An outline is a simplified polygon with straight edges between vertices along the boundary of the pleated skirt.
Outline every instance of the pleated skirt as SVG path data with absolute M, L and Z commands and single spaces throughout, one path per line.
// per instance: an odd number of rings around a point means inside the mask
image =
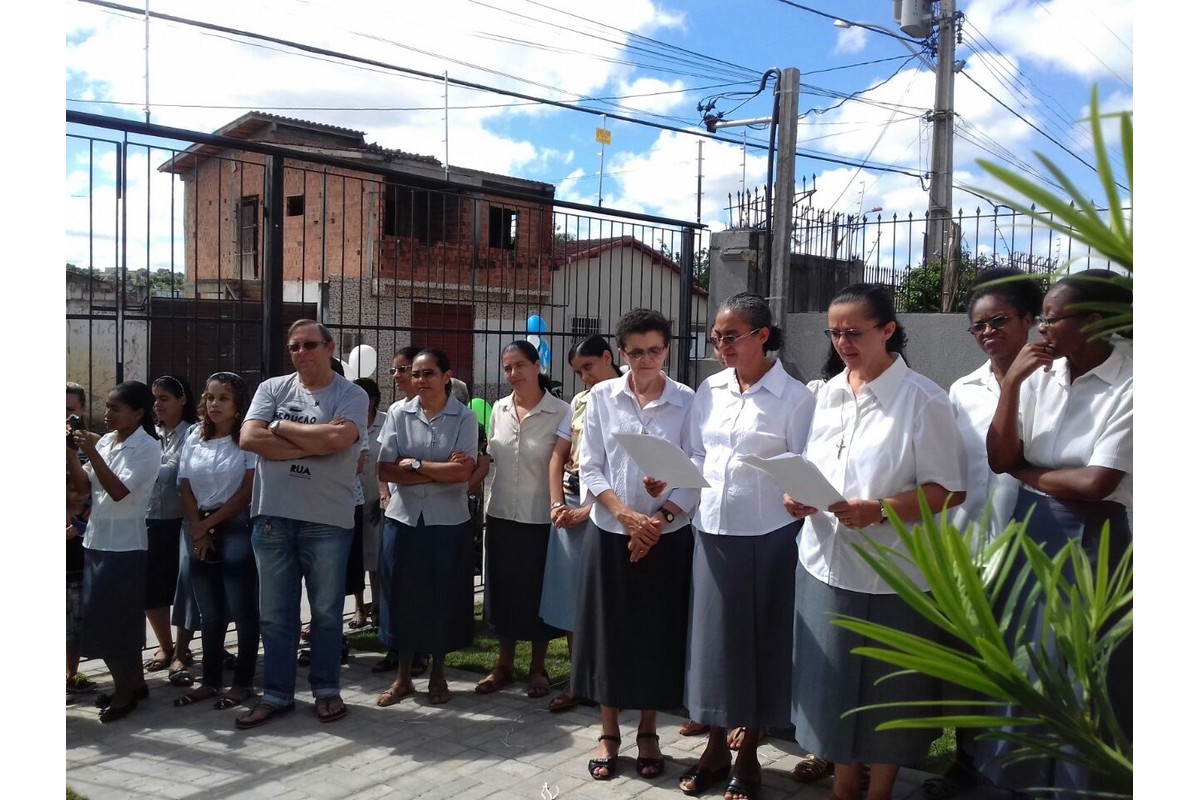
M 562 636 L 564 631 L 544 622 L 539 615 L 550 529 L 549 523 L 522 523 L 488 515 L 484 542 L 485 568 L 484 618 L 499 638 L 521 641 L 546 641 Z
M 547 624 L 569 632 L 574 630 L 578 601 L 580 568 L 582 561 L 583 540 L 587 521 L 569 529 L 550 526 L 545 571 L 539 611 L 540 618 Z M 580 495 L 565 493 L 564 499 L 570 509 L 578 509 L 581 503 Z
M 121 551 L 105 551 L 85 548 L 84 572 L 82 594 L 82 616 L 79 652 L 82 657 L 116 661 L 138 661 L 140 652 L 145 647 L 145 625 L 144 608 L 147 558 L 145 550 Z
M 933 736 L 929 730 L 875 731 L 878 724 L 887 720 L 936 714 L 936 706 L 873 710 L 841 716 L 851 709 L 872 704 L 918 700 L 940 701 L 942 682 L 922 675 L 904 675 L 876 684 L 879 679 L 897 670 L 890 664 L 850 653 L 853 648 L 874 642 L 830 623 L 834 614 L 848 615 L 939 641 L 941 632 L 894 594 L 868 594 L 831 586 L 811 575 L 801 564 L 795 570 L 795 624 L 793 636 L 792 714 L 797 743 L 816 756 L 839 763 L 862 762 L 895 765 L 914 765 L 927 754 Z
M 631 565 L 627 536 L 604 531 L 590 521 L 584 534 L 579 601 L 574 633 L 571 685 L 575 694 L 611 707 L 644 710 L 674 710 L 683 705 L 687 641 L 689 596 L 692 570 L 693 534 L 691 526 L 664 535 L 645 557 Z
M 471 523 L 433 526 L 419 522 L 417 526 L 410 526 L 385 517 L 381 543 L 382 555 L 380 581 L 384 597 L 381 607 L 379 638 L 388 648 L 405 652 L 442 654 L 471 646 L 474 634 L 474 601 Z
M 802 523 L 798 521 L 767 534 L 756 536 L 719 536 L 697 530 L 695 536 L 687 656 L 685 706 L 693 720 L 722 727 L 784 727 L 790 724 L 792 677 L 792 642 L 797 552 L 796 537 Z

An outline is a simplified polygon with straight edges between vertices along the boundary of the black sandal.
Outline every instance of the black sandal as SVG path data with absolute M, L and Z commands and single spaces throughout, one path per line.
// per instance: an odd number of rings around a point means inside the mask
M 696 765 L 679 777 L 680 789 L 685 795 L 695 796 L 703 793 L 730 772 L 731 764 L 727 764 L 717 769 L 702 768 L 698 762 Z M 691 781 L 693 787 L 689 790 L 683 787 L 683 781 Z
M 213 705 L 214 710 L 228 710 L 245 704 L 247 700 L 255 696 L 253 689 L 235 688 L 231 688 L 231 690 L 223 694 Z
M 640 777 L 647 778 L 655 778 L 662 774 L 664 767 L 664 758 L 660 756 L 658 757 L 644 757 L 638 756 L 635 761 L 636 769 Z M 636 737 L 637 742 L 652 739 L 658 742 L 659 736 L 655 733 L 643 732 L 639 732 Z M 645 772 L 646 768 L 651 771 Z
M 618 759 L 617 754 L 606 758 L 594 758 L 589 760 L 588 765 L 588 771 L 592 778 L 599 781 L 608 780 L 615 776 Z M 610 741 L 614 742 L 619 746 L 621 742 L 620 736 L 603 734 L 599 736 L 598 741 Z M 599 769 L 606 769 L 606 774 L 602 775 L 596 774 Z
M 177 708 L 183 708 L 209 699 L 219 694 L 218 690 L 209 687 L 201 686 L 200 688 L 176 698 L 173 702 L 173 706 Z

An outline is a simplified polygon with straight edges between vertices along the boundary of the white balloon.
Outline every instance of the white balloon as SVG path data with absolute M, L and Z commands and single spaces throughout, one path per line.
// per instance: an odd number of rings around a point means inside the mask
M 532 345 L 536 350 L 539 346 L 541 341 L 540 337 L 536 334 L 530 334 L 526 336 L 526 341 Z
M 378 360 L 376 351 L 369 345 L 360 345 L 353 348 L 349 356 L 349 362 L 355 374 L 352 378 L 348 369 L 346 377 L 352 380 L 360 377 L 365 378 L 373 377 L 377 368 Z
M 359 377 L 356 370 L 353 365 L 339 359 L 339 362 L 342 366 L 344 376 L 349 380 L 354 380 Z

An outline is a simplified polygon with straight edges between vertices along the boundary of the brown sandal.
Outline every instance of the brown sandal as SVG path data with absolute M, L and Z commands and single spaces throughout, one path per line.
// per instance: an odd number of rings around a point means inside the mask
M 390 686 L 381 693 L 377 699 L 377 706 L 382 707 L 388 707 L 415 693 L 415 687 L 411 682 L 402 687 L 397 686 L 394 684 Z

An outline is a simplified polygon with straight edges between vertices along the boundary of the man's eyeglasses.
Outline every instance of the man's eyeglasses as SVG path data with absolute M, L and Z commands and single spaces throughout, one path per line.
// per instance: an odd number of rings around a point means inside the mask
M 290 353 L 297 353 L 302 350 L 311 351 L 328 343 L 328 342 L 316 340 L 309 340 L 301 342 L 289 343 L 287 347 Z
M 400 374 L 404 374 L 410 371 L 411 367 L 406 365 L 407 366 L 393 367 L 389 368 L 389 374 L 393 376 Z
M 708 341 L 715 349 L 723 346 L 728 347 L 735 345 L 740 340 L 757 332 L 761 327 L 755 328 L 743 334 L 739 335 L 728 334 L 720 336 L 712 336 L 708 337 Z
M 641 360 L 647 357 L 652 359 L 656 359 L 666 352 L 667 347 L 663 346 L 656 346 L 645 349 L 638 349 L 630 351 L 623 351 L 626 356 L 631 360 Z
M 985 332 L 989 327 L 994 330 L 999 330 L 1011 320 L 1015 318 L 1011 315 L 997 315 L 985 321 L 974 323 L 968 326 L 969 333 L 977 336 Z

